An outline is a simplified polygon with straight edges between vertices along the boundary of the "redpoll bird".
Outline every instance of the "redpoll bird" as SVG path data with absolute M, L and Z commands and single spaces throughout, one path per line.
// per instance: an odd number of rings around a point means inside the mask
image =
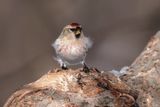
M 59 63 L 62 69 L 67 69 L 67 66 L 70 65 L 74 65 L 81 64 L 83 65 L 83 69 L 88 69 L 88 68 L 85 63 L 85 59 L 88 49 L 92 46 L 92 42 L 88 37 L 84 36 L 81 25 L 77 23 L 72 23 L 64 27 L 60 35 L 52 45 L 55 50 L 57 55 L 56 59 Z

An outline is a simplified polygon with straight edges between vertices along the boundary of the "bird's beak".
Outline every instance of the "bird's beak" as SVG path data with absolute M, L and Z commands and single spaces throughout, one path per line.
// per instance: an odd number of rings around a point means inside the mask
M 75 34 L 78 35 L 81 33 L 80 29 L 79 31 L 78 29 Z

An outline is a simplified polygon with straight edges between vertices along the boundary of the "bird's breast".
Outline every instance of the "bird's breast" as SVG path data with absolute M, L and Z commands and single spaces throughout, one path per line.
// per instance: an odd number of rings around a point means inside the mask
M 86 55 L 86 50 L 84 46 L 81 44 L 64 44 L 60 46 L 58 51 L 59 55 L 66 59 L 67 60 L 71 60 L 82 59 L 80 58 L 84 57 L 85 53 Z

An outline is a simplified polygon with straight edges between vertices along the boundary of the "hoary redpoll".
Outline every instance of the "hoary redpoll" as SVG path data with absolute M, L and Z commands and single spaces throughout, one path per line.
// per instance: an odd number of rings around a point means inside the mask
M 62 68 L 63 69 L 67 69 L 67 66 L 70 65 L 74 65 L 81 64 L 83 65 L 83 69 L 88 69 L 88 68 L 85 63 L 85 59 L 88 49 L 92 46 L 92 42 L 88 37 L 84 36 L 81 25 L 77 23 L 72 23 L 64 27 L 60 35 L 52 45 L 55 50 L 55 51 L 57 55 L 56 59 L 59 63 Z

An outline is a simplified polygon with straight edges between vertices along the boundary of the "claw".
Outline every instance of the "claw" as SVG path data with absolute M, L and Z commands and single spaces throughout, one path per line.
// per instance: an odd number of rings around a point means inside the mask
M 90 71 L 90 70 L 84 62 L 83 67 L 83 71 L 87 73 Z
M 64 64 L 60 67 L 64 70 L 68 70 L 67 66 L 64 65 Z

